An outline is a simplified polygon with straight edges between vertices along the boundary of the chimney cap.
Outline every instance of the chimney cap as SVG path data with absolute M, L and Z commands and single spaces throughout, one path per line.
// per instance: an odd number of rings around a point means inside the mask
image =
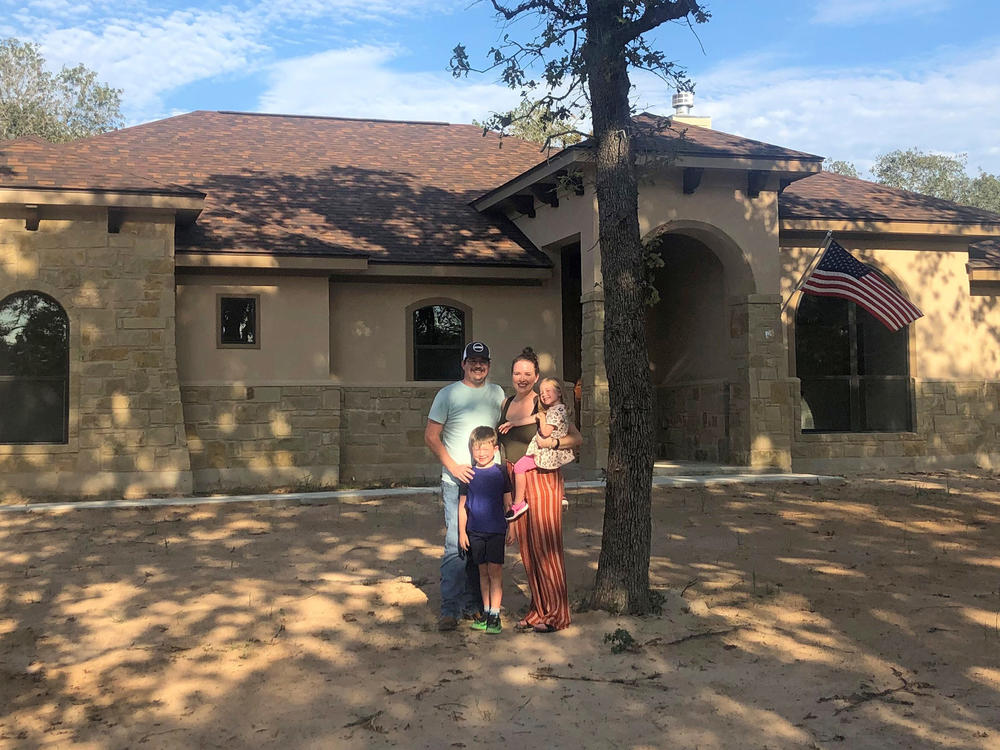
M 694 105 L 694 93 L 690 91 L 679 91 L 672 96 L 672 105 L 676 112 L 676 114 L 683 115 L 689 114 Z

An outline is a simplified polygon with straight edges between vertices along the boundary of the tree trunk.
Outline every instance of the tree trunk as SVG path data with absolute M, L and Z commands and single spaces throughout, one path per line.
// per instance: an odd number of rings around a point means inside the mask
M 610 611 L 640 614 L 650 612 L 649 571 L 651 526 L 652 431 L 652 398 L 645 331 L 645 258 L 640 236 L 637 213 L 638 193 L 628 94 L 630 90 L 624 51 L 614 40 L 622 4 L 603 0 L 589 0 L 585 55 L 596 145 L 596 182 L 605 312 L 604 351 L 610 398 L 610 432 L 603 536 L 592 606 Z

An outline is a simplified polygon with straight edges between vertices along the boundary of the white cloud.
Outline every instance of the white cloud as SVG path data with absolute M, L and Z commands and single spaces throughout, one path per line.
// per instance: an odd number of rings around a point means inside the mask
M 851 25 L 880 19 L 887 23 L 892 23 L 902 15 L 927 14 L 947 10 L 949 4 L 943 0 L 881 0 L 877 2 L 870 0 L 820 0 L 816 5 L 812 19 L 815 23 L 835 25 Z
M 1000 51 L 995 46 L 979 50 L 943 50 L 922 60 L 899 64 L 906 72 L 860 68 L 836 69 L 781 68 L 773 58 L 733 60 L 698 75 L 695 114 L 711 115 L 715 127 L 724 131 L 833 158 L 850 160 L 866 170 L 877 155 L 898 148 L 914 147 L 941 153 L 968 153 L 970 167 L 1000 173 L 1000 86 L 990 82 L 1000 81 Z M 670 93 L 645 77 L 637 77 L 639 96 L 658 112 L 670 113 Z
M 251 74 L 269 65 L 277 54 L 274 48 L 310 35 L 329 39 L 340 31 L 378 28 L 432 7 L 437 14 L 453 9 L 457 0 L 237 0 L 225 5 L 187 6 L 170 10 L 161 3 L 136 1 L 122 4 L 113 0 L 29 0 L 0 21 L 2 32 L 38 42 L 47 61 L 54 68 L 82 63 L 98 73 L 99 80 L 124 90 L 125 117 L 130 121 L 143 120 L 164 109 L 164 98 L 187 85 L 225 75 Z
M 473 118 L 483 120 L 490 112 L 509 109 L 517 104 L 517 93 L 499 84 L 469 82 L 456 79 L 445 73 L 409 72 L 395 71 L 388 65 L 399 52 L 391 47 L 359 46 L 354 48 L 332 50 L 275 64 L 269 72 L 270 87 L 261 97 L 258 104 L 260 111 L 389 119 L 470 122 Z

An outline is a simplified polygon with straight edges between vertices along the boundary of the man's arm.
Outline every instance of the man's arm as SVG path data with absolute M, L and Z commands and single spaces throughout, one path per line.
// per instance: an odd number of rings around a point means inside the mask
M 457 464 L 452 459 L 441 439 L 443 424 L 429 419 L 425 431 L 425 443 L 446 470 L 450 472 L 459 482 L 468 483 L 473 478 L 473 472 L 470 464 Z
M 467 522 L 467 509 L 466 507 L 467 495 L 463 494 L 459 496 L 458 518 L 459 540 L 459 547 L 464 550 L 469 550 L 470 544 L 466 528 Z

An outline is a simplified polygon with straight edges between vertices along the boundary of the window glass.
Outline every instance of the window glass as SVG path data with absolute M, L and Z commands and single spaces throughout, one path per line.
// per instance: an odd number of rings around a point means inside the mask
M 47 295 L 28 291 L 10 295 L 0 303 L 0 443 L 62 443 L 67 441 L 68 411 L 69 327 L 68 317 L 60 304 Z
M 243 346 L 258 346 L 259 342 L 257 334 L 257 297 L 220 297 L 220 343 L 224 345 Z
M 911 429 L 911 396 L 908 362 L 908 335 L 906 328 L 893 333 L 866 311 L 850 301 L 837 298 L 804 295 L 796 314 L 795 337 L 796 368 L 801 384 L 802 404 L 801 429 L 805 431 L 864 431 L 897 432 Z
M 444 380 L 455 379 L 460 373 L 459 366 L 465 340 L 465 315 L 463 311 L 446 305 L 429 305 L 413 311 L 413 371 L 415 380 Z

